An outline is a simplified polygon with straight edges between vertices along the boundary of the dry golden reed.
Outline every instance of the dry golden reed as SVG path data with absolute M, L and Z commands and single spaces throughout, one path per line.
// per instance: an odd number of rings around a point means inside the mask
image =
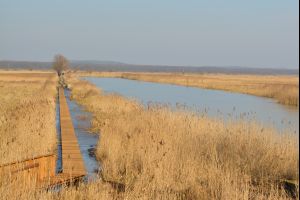
M 71 74 L 67 78 L 68 84 L 71 88 L 71 97 L 93 114 L 92 130 L 101 134 L 97 148 L 97 157 L 101 162 L 101 178 L 92 183 L 82 184 L 76 187 L 62 187 L 59 192 L 55 190 L 37 190 L 31 185 L 0 182 L 0 199 L 119 199 L 246 199 L 292 199 L 282 187 L 282 180 L 289 179 L 299 181 L 298 165 L 299 159 L 297 136 L 288 133 L 280 135 L 270 128 L 264 128 L 251 121 L 234 121 L 226 123 L 218 119 L 213 119 L 183 110 L 171 110 L 167 107 L 156 105 L 145 108 L 137 102 L 112 94 L 104 94 L 95 86 L 85 81 L 79 80 Z M 38 84 L 20 82 L 28 88 L 25 93 L 18 89 L 11 99 L 16 96 L 20 99 L 34 91 L 41 91 Z M 14 121 L 9 121 L 10 126 L 15 127 Z M 46 123 L 46 118 L 42 117 L 41 122 Z M 5 96 L 11 93 L 6 90 Z M 41 131 L 42 125 L 36 129 Z M 29 117 L 25 120 L 30 122 Z
M 289 199 L 282 187 L 281 181 L 287 179 L 298 180 L 298 144 L 295 135 L 284 134 L 280 135 L 270 128 L 264 128 L 252 122 L 240 121 L 234 121 L 227 123 L 194 114 L 184 110 L 172 111 L 168 107 L 158 106 L 152 106 L 144 108 L 136 102 L 114 95 L 103 94 L 94 86 L 87 82 L 75 80 L 69 77 L 69 83 L 72 89 L 72 98 L 84 106 L 89 111 L 93 113 L 93 129 L 102 133 L 97 149 L 97 156 L 101 161 L 103 180 L 117 184 L 125 186 L 123 194 L 125 199 Z
M 0 143 L 0 165 L 18 161 L 26 159 L 51 153 L 53 153 L 56 148 L 55 107 L 56 87 L 57 77 L 55 73 L 42 73 L 8 72 L 2 71 L 0 75 L 0 134 L 1 138 Z

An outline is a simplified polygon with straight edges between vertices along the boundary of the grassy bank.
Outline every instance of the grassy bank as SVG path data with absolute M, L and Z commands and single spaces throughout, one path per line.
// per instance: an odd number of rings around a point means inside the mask
M 186 86 L 190 86 L 211 89 L 222 90 L 241 93 L 254 95 L 264 97 L 272 98 L 285 105 L 298 106 L 299 98 L 299 76 L 267 75 L 238 75 L 216 74 L 197 74 L 163 73 L 132 73 L 110 72 L 82 72 L 83 76 L 113 77 L 125 78 L 128 79 L 145 81 L 174 84 Z
M 127 199 L 283 199 L 288 198 L 281 187 L 280 180 L 285 179 L 298 179 L 298 153 L 296 136 L 288 135 L 278 135 L 273 129 L 265 129 L 251 122 L 237 121 L 226 124 L 220 121 L 198 116 L 183 110 L 171 111 L 165 107 L 153 107 L 143 108 L 136 102 L 114 95 L 104 95 L 94 86 L 88 83 L 69 78 L 69 83 L 72 87 L 72 98 L 86 107 L 87 110 L 93 113 L 93 131 L 101 131 L 101 139 L 97 149 L 97 156 L 101 161 L 103 179 L 124 186 L 123 197 Z

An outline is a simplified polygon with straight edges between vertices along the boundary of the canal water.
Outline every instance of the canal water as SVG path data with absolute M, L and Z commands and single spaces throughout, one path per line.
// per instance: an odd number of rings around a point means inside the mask
M 164 84 L 116 78 L 107 78 L 85 77 L 84 79 L 89 81 L 107 93 L 117 93 L 123 96 L 136 99 L 146 106 L 150 103 L 158 103 L 167 104 L 172 107 L 181 106 L 187 107 L 199 113 L 206 114 L 211 117 L 220 118 L 226 121 L 228 119 L 237 119 L 254 120 L 264 126 L 275 127 L 280 132 L 286 131 L 299 134 L 299 109 L 286 106 L 276 103 L 276 101 L 272 99 L 243 94 L 227 92 L 218 90 L 200 89 L 202 88 L 180 86 L 168 84 Z
M 60 120 L 60 112 L 59 97 L 57 97 L 56 102 L 56 130 L 58 142 L 57 152 L 56 167 L 56 174 L 61 172 L 62 170 L 62 154 L 61 137 Z
M 91 113 L 87 112 L 79 105 L 73 101 L 70 100 L 70 91 L 66 90 L 65 89 L 65 93 L 71 116 L 76 136 L 77 137 L 81 153 L 84 161 L 85 167 L 87 171 L 87 181 L 91 181 L 96 179 L 100 167 L 99 163 L 96 159 L 95 154 L 96 145 L 97 145 L 99 139 L 99 135 L 94 133 L 90 133 L 89 131 L 91 124 L 90 124 L 92 117 Z

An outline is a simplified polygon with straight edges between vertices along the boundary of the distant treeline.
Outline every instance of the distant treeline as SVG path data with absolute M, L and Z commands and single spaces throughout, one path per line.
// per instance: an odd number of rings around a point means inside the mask
M 192 73 L 216 73 L 239 74 L 270 74 L 293 75 L 299 75 L 299 69 L 281 69 L 261 68 L 239 67 L 227 67 L 205 66 L 198 67 L 184 66 L 174 66 L 152 65 L 137 65 L 106 61 L 71 61 L 70 64 L 72 70 L 100 71 L 109 71 L 144 72 L 169 72 Z M 51 69 L 52 62 L 23 61 L 22 61 L 0 61 L 0 69 L 21 69 L 44 70 Z

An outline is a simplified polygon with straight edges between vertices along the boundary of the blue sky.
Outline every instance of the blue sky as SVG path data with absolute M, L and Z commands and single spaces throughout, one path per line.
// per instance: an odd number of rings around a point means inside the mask
M 284 68 L 299 68 L 299 0 L 254 0 L 250 1 L 236 0 L 191 0 L 187 1 L 179 0 L 113 0 L 109 1 L 97 0 L 50 0 L 28 0 L 24 1 L 10 0 L 0 0 L 0 59 L 31 60 L 37 60 L 44 61 L 51 60 L 54 54 L 61 53 L 70 59 L 83 60 L 109 60 L 137 64 L 189 65 L 194 66 L 238 66 Z

